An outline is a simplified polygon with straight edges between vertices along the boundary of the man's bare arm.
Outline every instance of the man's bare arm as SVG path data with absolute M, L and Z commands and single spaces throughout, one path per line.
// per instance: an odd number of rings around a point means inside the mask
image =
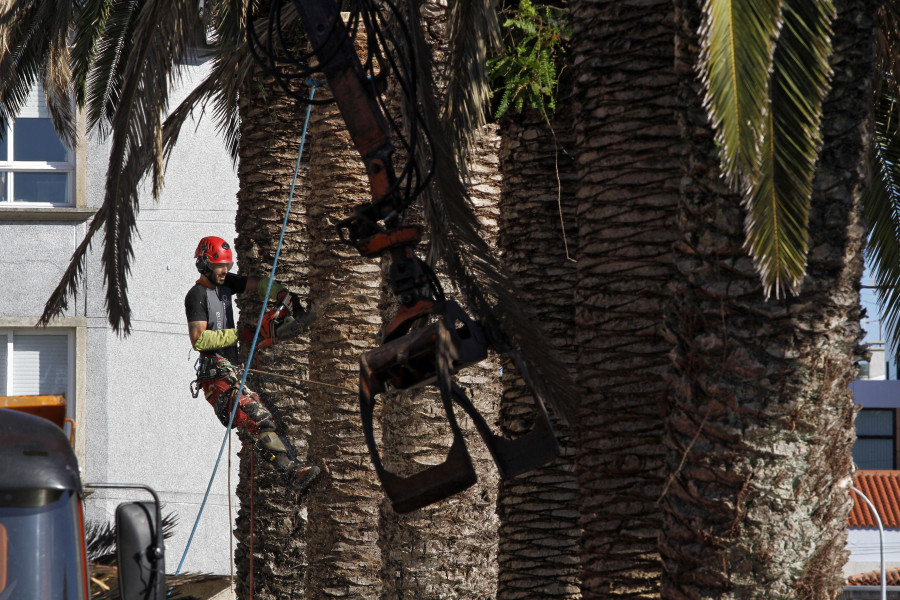
M 193 347 L 201 335 L 207 329 L 208 323 L 205 321 L 193 321 L 188 323 L 189 332 L 190 340 Z

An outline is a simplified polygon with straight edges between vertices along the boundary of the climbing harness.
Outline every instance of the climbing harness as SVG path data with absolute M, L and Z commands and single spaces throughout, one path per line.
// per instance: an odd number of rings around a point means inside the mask
M 237 384 L 240 380 L 232 375 L 235 371 L 231 364 L 224 357 L 214 356 L 200 355 L 195 362 L 194 369 L 196 376 L 190 385 L 191 394 L 193 398 L 197 398 L 202 390 L 201 384 L 205 382 L 210 381 L 222 376 L 229 376 L 234 379 L 233 383 Z
M 291 82 L 314 73 L 323 73 L 367 172 L 373 200 L 352 208 L 352 214 L 336 224 L 341 240 L 357 249 L 363 257 L 390 256 L 389 284 L 402 306 L 386 328 L 381 345 L 360 358 L 359 402 L 364 434 L 374 467 L 395 512 L 407 512 L 435 502 L 475 484 L 476 475 L 459 426 L 453 413 L 454 402 L 469 415 L 490 451 L 501 475 L 507 478 L 543 465 L 554 459 L 560 450 L 544 403 L 549 400 L 521 354 L 510 344 L 490 315 L 473 320 L 457 302 L 446 299 L 434 272 L 416 255 L 415 248 L 422 238 L 422 228 L 405 224 L 405 213 L 416 197 L 423 193 L 434 176 L 434 164 L 423 167 L 420 156 L 427 148 L 416 146 L 416 135 L 404 136 L 394 121 L 387 121 L 380 92 L 390 71 L 397 75 L 400 89 L 410 98 L 410 130 L 424 134 L 430 149 L 433 141 L 418 108 L 415 55 L 411 34 L 403 23 L 398 24 L 411 65 L 388 51 L 399 46 L 390 27 L 381 27 L 380 5 L 368 0 L 352 1 L 350 18 L 346 26 L 334 0 L 293 0 L 312 51 L 293 52 L 282 36 L 282 1 L 271 2 L 268 17 L 268 37 L 260 38 L 252 11 L 253 3 L 247 4 L 247 38 L 251 53 L 288 94 L 305 103 Z M 454 439 L 445 461 L 404 478 L 384 468 L 374 434 L 374 412 L 379 396 L 421 386 L 436 386 Z M 461 368 L 485 359 L 488 347 L 509 354 L 535 393 L 537 415 L 530 433 L 511 441 L 495 434 L 461 388 L 451 379 Z M 391 129 L 403 145 L 406 162 L 398 177 L 394 170 Z M 364 26 L 367 38 L 364 65 L 353 44 L 354 35 Z M 383 1 L 393 16 L 401 13 L 387 0 Z

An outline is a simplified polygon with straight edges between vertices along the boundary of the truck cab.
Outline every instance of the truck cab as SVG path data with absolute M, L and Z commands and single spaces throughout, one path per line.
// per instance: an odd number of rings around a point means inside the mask
M 83 488 L 75 455 L 63 430 L 48 419 L 0 407 L 0 600 L 88 600 L 89 582 L 84 533 L 82 501 Z M 117 511 L 118 556 L 122 597 L 127 600 L 139 598 L 164 598 L 164 572 L 157 504 L 155 514 L 140 503 L 119 506 L 139 510 Z M 136 578 L 141 581 L 137 590 L 132 583 L 135 568 L 144 570 Z M 119 512 L 126 513 L 127 523 L 119 522 Z M 122 539 L 118 530 L 132 532 Z M 144 532 L 136 537 L 134 531 Z

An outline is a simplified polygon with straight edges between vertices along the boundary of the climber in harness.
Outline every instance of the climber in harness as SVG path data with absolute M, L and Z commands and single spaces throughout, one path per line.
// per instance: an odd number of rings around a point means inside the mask
M 222 238 L 209 236 L 201 239 L 195 254 L 195 262 L 200 277 L 184 298 L 191 344 L 201 354 L 196 366 L 197 378 L 191 385 L 195 397 L 202 391 L 221 422 L 227 426 L 240 390 L 242 376 L 238 354 L 238 342 L 251 343 L 253 330 L 239 332 L 235 327 L 231 296 L 244 292 L 256 292 L 263 298 L 269 285 L 269 280 L 229 273 L 233 265 L 231 246 Z M 284 476 L 286 486 L 302 492 L 319 476 L 319 466 L 300 464 L 290 443 L 276 432 L 276 423 L 256 393 L 244 385 L 233 422 L 242 440 L 251 442 L 258 453 Z M 304 310 L 296 295 L 273 280 L 268 300 L 279 302 L 277 308 L 268 311 L 261 327 L 258 347 L 263 347 L 296 334 L 307 328 L 314 315 Z

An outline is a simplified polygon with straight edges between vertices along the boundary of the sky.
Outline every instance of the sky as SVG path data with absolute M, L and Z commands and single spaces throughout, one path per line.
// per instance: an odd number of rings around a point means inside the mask
M 878 335 L 885 336 L 885 332 L 881 328 L 881 319 L 874 289 L 861 289 L 861 305 L 866 311 L 866 317 L 861 321 L 861 325 L 866 334 L 863 343 L 875 341 L 884 341 L 884 337 Z M 897 379 L 897 367 L 895 359 L 896 350 L 892 348 L 888 348 L 886 352 L 889 364 L 888 378 L 893 379 Z M 861 282 L 865 286 L 871 286 L 875 284 L 867 265 Z

